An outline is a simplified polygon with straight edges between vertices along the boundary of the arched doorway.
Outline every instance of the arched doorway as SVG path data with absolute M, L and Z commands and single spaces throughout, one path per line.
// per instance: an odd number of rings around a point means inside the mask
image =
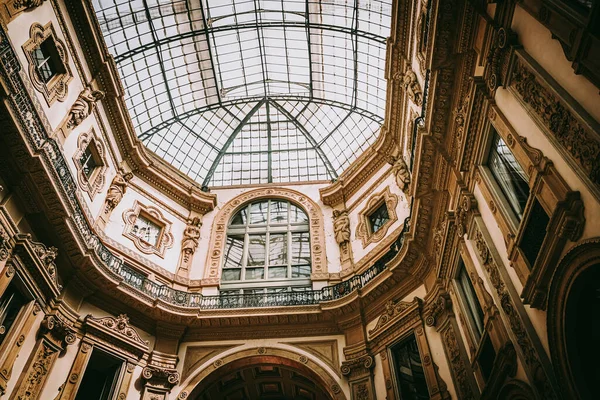
M 178 398 L 193 400 L 290 400 L 294 399 L 303 400 L 346 400 L 345 396 L 335 379 L 322 367 L 314 361 L 306 357 L 287 350 L 271 348 L 260 348 L 256 349 L 248 349 L 235 353 L 214 361 L 211 365 L 197 372 L 180 393 Z
M 549 295 L 548 312 L 548 331 L 553 362 L 559 380 L 566 384 L 560 385 L 566 398 L 597 399 L 597 383 L 600 379 L 600 314 L 600 240 L 594 239 L 573 248 L 561 261 L 554 277 Z

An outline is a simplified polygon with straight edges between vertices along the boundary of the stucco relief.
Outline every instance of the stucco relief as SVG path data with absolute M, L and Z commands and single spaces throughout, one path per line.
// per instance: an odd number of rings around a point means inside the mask
M 89 195 L 92 201 L 96 194 L 101 192 L 105 182 L 105 175 L 108 168 L 108 164 L 105 157 L 106 152 L 104 144 L 96 135 L 93 129 L 89 132 L 83 133 L 78 137 L 78 146 L 73 158 L 74 163 L 77 170 L 77 180 L 81 189 Z M 94 155 L 100 161 L 94 170 L 89 176 L 85 174 L 84 167 L 80 160 L 89 145 L 93 146 L 95 154 Z
M 304 194 L 291 189 L 281 188 L 268 188 L 249 191 L 234 198 L 224 205 L 215 218 L 210 241 L 208 258 L 204 278 L 204 285 L 218 285 L 220 280 L 221 268 L 226 237 L 227 226 L 231 218 L 242 206 L 251 201 L 262 199 L 283 199 L 288 200 L 302 207 L 309 217 L 310 223 L 310 238 L 312 269 L 312 280 L 324 280 L 328 279 L 325 246 L 325 239 L 323 217 L 320 207 L 311 199 Z
M 123 235 L 133 241 L 136 248 L 146 254 L 155 254 L 160 257 L 164 257 L 165 250 L 173 246 L 174 238 L 171 232 L 171 223 L 165 218 L 160 210 L 154 207 L 143 205 L 135 201 L 132 209 L 126 210 L 123 214 L 123 219 L 126 225 L 124 230 Z M 149 218 L 160 227 L 160 231 L 157 235 L 156 243 L 150 243 L 144 240 L 135 232 L 136 222 L 141 213 L 145 218 Z
M 356 237 L 362 240 L 363 247 L 365 247 L 372 243 L 382 240 L 386 235 L 389 229 L 398 219 L 396 210 L 398 203 L 398 196 L 390 191 L 389 185 L 381 192 L 370 197 L 365 207 L 359 212 L 359 223 L 356 230 Z M 385 203 L 387 208 L 389 219 L 382 225 L 380 229 L 373 233 L 370 227 L 369 216 L 383 203 Z
M 30 39 L 24 43 L 22 47 L 27 59 L 29 65 L 28 72 L 33 86 L 43 95 L 49 107 L 57 100 L 64 101 L 68 93 L 68 85 L 73 78 L 68 61 L 68 53 L 64 44 L 57 36 L 52 24 L 50 22 L 43 26 L 38 23 L 34 23 L 30 29 Z M 62 73 L 58 73 L 46 82 L 42 78 L 38 72 L 38 65 L 35 59 L 34 52 L 49 38 L 53 41 L 64 70 Z

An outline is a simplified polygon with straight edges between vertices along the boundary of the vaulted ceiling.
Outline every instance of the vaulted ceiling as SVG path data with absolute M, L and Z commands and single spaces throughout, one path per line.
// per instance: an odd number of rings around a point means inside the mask
M 92 0 L 109 50 L 114 56 L 126 93 L 126 101 L 137 135 L 149 149 L 204 186 L 326 180 L 334 179 L 375 140 L 384 117 L 386 94 L 385 68 L 386 40 L 390 30 L 391 0 L 116 0 Z

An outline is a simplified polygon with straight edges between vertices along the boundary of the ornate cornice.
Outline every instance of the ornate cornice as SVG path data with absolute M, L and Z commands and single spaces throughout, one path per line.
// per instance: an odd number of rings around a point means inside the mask
M 102 317 L 96 318 L 89 314 L 84 318 L 84 328 L 87 334 L 91 334 L 111 343 L 117 343 L 124 348 L 128 349 L 139 357 L 143 354 L 148 351 L 148 342 L 142 339 L 137 331 L 130 325 L 128 317 L 123 313 L 117 317 Z

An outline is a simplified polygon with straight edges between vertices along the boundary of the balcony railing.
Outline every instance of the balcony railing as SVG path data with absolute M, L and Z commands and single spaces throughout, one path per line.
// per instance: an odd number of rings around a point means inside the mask
M 301 292 L 285 292 L 258 294 L 233 294 L 209 296 L 177 290 L 150 280 L 146 276 L 125 263 L 102 243 L 89 224 L 88 219 L 78 197 L 79 191 L 76 182 L 69 169 L 65 158 L 56 141 L 48 137 L 49 124 L 40 117 L 25 84 L 19 60 L 7 37 L 4 30 L 0 28 L 0 73 L 10 87 L 7 91 L 22 132 L 26 133 L 29 144 L 36 152 L 42 156 L 46 164 L 52 166 L 51 179 L 60 182 L 64 196 L 68 199 L 71 207 L 69 220 L 76 225 L 80 240 L 95 252 L 103 267 L 121 277 L 123 283 L 154 299 L 159 299 L 178 306 L 210 310 L 249 307 L 270 307 L 304 305 L 312 305 L 341 298 L 365 286 L 386 269 L 386 265 L 400 250 L 403 244 L 405 235 L 409 228 L 410 217 L 405 218 L 403 230 L 387 252 L 368 269 L 363 273 L 340 283 L 320 289 Z

